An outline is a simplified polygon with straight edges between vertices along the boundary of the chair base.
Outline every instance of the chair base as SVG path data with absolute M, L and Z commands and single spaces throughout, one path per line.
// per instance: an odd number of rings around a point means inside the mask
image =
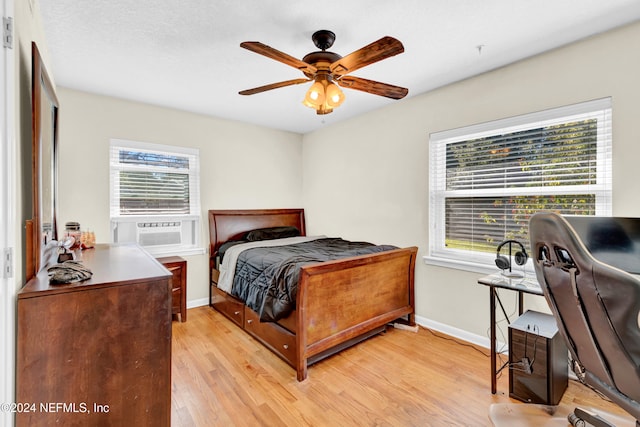
M 582 408 L 575 408 L 574 412 L 568 415 L 568 420 L 572 426 L 577 427 L 584 427 L 588 425 L 591 425 L 595 427 L 616 427 L 615 425 L 609 422 L 598 414 L 597 413 L 593 413 Z
M 568 419 L 569 415 L 574 413 L 574 408 L 567 405 L 549 406 L 550 405 L 515 403 L 497 403 L 491 405 L 489 411 L 489 417 L 494 427 L 567 427 L 569 423 Z M 585 408 L 590 414 L 594 414 L 606 420 L 616 427 L 640 427 L 634 419 L 630 417 L 626 417 L 592 408 Z

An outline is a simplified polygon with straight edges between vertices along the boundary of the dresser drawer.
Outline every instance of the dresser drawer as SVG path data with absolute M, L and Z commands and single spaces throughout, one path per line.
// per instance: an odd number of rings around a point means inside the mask
M 172 287 L 172 314 L 176 315 L 182 322 L 186 321 L 186 285 L 187 263 L 183 258 L 175 256 L 158 258 L 158 260 L 172 273 L 171 285 Z
M 175 314 L 181 314 L 181 309 L 182 291 L 181 287 L 174 287 L 172 290 L 172 313 Z
M 240 301 L 236 299 L 214 286 L 211 287 L 212 299 L 212 306 L 234 322 L 240 327 L 244 327 L 244 304 Z
M 260 322 L 259 315 L 249 308 L 245 306 L 244 315 L 244 329 L 283 359 L 293 366 L 295 366 L 296 355 L 295 340 L 295 335 L 277 324 L 272 322 Z
M 167 266 L 168 270 L 172 273 L 172 279 L 171 283 L 172 289 L 173 291 L 180 290 L 182 286 L 182 266 Z

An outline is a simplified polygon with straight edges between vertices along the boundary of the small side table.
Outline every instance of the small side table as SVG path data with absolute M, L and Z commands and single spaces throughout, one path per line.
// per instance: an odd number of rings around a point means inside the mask
M 499 304 L 503 314 L 509 324 L 509 317 L 506 312 L 497 292 L 497 289 L 506 289 L 518 292 L 518 314 L 522 316 L 524 305 L 524 294 L 543 295 L 543 291 L 537 281 L 536 277 L 532 275 L 528 275 L 523 278 L 508 278 L 499 273 L 495 273 L 478 279 L 478 284 L 484 285 L 489 287 L 490 295 L 490 319 L 491 373 L 491 393 L 496 395 L 497 387 L 497 374 L 508 365 L 508 361 L 498 369 L 496 359 L 497 355 L 496 342 L 496 301 Z
M 186 322 L 187 318 L 186 302 L 187 272 L 187 261 L 179 256 L 172 256 L 168 257 L 158 258 L 158 261 L 164 265 L 172 274 L 171 286 L 172 288 L 172 314 L 178 318 L 182 322 Z

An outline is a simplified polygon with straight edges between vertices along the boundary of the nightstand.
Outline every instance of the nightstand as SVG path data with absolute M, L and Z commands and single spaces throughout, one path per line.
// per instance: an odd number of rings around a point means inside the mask
M 186 322 L 187 318 L 186 305 L 186 289 L 187 261 L 178 256 L 171 256 L 169 257 L 158 258 L 158 261 L 162 263 L 172 274 L 171 287 L 172 285 L 172 314 L 182 322 Z

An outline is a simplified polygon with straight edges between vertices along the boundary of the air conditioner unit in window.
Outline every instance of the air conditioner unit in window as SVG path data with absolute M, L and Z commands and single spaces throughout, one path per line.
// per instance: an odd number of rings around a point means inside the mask
M 182 225 L 181 221 L 161 221 L 157 222 L 136 222 L 136 242 L 141 245 L 147 247 L 167 245 L 178 245 L 182 244 Z
M 199 218 L 195 216 L 163 217 L 125 217 L 111 218 L 111 242 L 116 243 L 136 243 L 148 250 L 153 255 L 172 255 L 184 251 L 192 251 L 198 247 Z

